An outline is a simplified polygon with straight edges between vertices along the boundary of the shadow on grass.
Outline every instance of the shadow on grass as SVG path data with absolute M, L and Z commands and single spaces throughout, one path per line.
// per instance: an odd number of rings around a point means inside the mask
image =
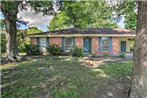
M 2 89 L 1 87 L 2 93 L 2 97 L 6 98 L 19 97 L 27 97 L 56 98 L 87 98 L 91 97 L 95 98 L 100 97 L 100 94 L 103 94 L 105 91 L 112 83 L 120 81 L 121 82 L 125 82 L 121 80 L 124 80 L 130 73 L 131 67 L 128 67 L 132 64 L 131 63 L 125 64 L 127 65 L 122 64 L 121 66 L 116 64 L 105 65 L 94 69 L 83 66 L 85 64 L 81 61 L 79 60 L 82 58 L 76 58 L 60 56 L 56 56 L 52 57 L 49 57 L 37 59 L 30 61 L 23 62 L 14 66 L 15 65 L 8 65 L 13 67 L 2 66 L 1 71 L 1 76 L 2 82 L 1 80 Z

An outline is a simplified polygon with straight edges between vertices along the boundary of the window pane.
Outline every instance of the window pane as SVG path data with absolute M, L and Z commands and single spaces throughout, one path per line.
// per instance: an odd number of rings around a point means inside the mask
M 101 44 L 102 51 L 108 51 L 109 49 L 109 38 L 107 37 L 102 37 Z
M 108 46 L 103 46 L 102 49 L 102 51 L 108 51 Z
M 46 47 L 46 38 L 40 38 L 40 47 Z
M 72 46 L 72 39 L 70 38 L 66 38 L 65 41 L 65 50 L 71 50 Z

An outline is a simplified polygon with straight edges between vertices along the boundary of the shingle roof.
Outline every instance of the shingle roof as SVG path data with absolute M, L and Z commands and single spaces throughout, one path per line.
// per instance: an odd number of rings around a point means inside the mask
M 72 34 L 135 34 L 135 31 L 128 30 L 124 30 L 123 28 L 123 30 L 117 29 L 103 28 L 95 29 L 97 28 L 90 28 L 82 30 L 79 30 L 72 28 L 68 29 L 60 30 L 45 32 L 43 32 L 35 34 L 30 34 L 33 35 L 62 35 L 60 34 L 64 35 L 69 34 L 67 35 Z

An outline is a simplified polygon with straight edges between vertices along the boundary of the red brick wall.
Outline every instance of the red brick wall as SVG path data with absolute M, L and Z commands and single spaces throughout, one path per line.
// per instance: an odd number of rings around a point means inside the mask
M 75 37 L 75 43 L 78 48 L 83 48 L 83 37 Z
M 112 37 L 112 53 L 116 54 L 119 53 L 120 49 L 120 42 L 118 37 Z M 98 54 L 104 54 L 102 52 L 98 52 L 98 37 L 92 37 L 91 40 L 91 53 Z M 49 43 L 50 45 L 54 43 L 55 44 L 56 44 L 60 47 L 61 47 L 62 39 L 61 37 L 50 37 L 49 39 Z M 82 48 L 83 48 L 83 37 L 75 37 L 75 43 L 77 47 Z M 31 37 L 33 38 L 30 38 L 30 42 L 35 45 L 37 44 L 37 38 L 34 37 L 35 38 Z
M 92 37 L 91 40 L 91 53 L 97 54 L 98 52 L 98 37 Z M 75 40 L 76 46 L 80 48 L 83 48 L 83 37 L 76 37 Z
M 119 46 L 120 42 L 119 44 L 119 38 L 115 37 L 113 37 L 112 40 L 112 53 L 115 53 L 113 54 L 118 53 L 119 53 L 120 47 L 119 48 L 120 44 Z
M 61 42 L 62 38 L 60 37 L 51 37 L 50 36 L 49 41 L 50 46 L 52 44 L 57 44 L 60 48 L 61 46 Z
M 92 37 L 91 40 L 91 53 L 96 54 L 98 53 L 98 37 Z
M 37 38 L 33 37 L 31 39 L 30 37 L 30 41 L 33 45 L 37 45 Z

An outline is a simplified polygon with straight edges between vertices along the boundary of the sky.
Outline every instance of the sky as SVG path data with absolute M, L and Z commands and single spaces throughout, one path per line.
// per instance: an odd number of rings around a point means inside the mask
M 53 17 L 54 16 L 44 15 L 43 17 L 42 13 L 37 14 L 33 14 L 31 10 L 26 10 L 28 11 L 25 10 L 23 11 L 19 11 L 19 12 L 17 17 L 22 19 L 24 21 L 28 22 L 28 26 L 22 25 L 21 24 L 20 29 L 27 29 L 29 27 L 36 27 L 43 31 L 47 31 L 48 29 L 47 30 L 47 25 L 49 25 L 49 23 Z M 120 29 L 123 29 L 124 27 L 124 17 L 117 23 Z M 0 19 L 4 18 L 3 17 L 2 13 L 0 11 Z
M 28 22 L 28 26 L 31 27 L 36 27 L 44 31 L 47 31 L 47 25 L 49 25 L 49 23 L 53 17 L 54 16 L 44 15 L 44 17 L 42 13 L 36 14 L 34 14 L 30 11 L 32 10 L 25 11 L 27 10 L 23 11 L 22 11 L 18 13 L 18 18 L 20 18 L 21 17 L 23 21 L 24 21 Z

